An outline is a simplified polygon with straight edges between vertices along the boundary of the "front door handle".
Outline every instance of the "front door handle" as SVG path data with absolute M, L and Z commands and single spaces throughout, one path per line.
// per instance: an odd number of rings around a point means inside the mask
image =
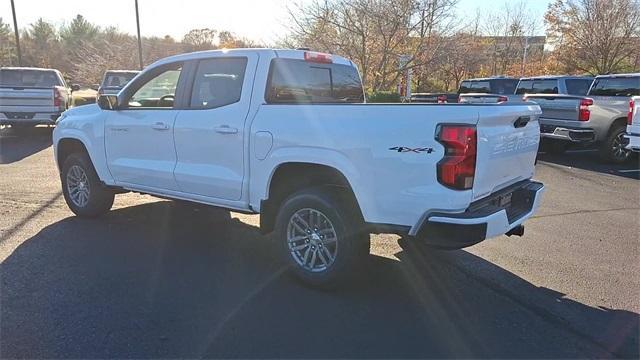
M 158 130 L 167 130 L 169 129 L 169 125 L 163 122 L 157 122 L 152 125 L 152 127 L 153 129 Z
M 238 133 L 238 129 L 237 128 L 233 128 L 227 125 L 224 125 L 214 128 L 215 131 L 222 134 L 234 134 Z

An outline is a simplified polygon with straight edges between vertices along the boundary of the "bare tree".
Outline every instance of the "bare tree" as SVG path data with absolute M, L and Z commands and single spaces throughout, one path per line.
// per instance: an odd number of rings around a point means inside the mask
M 638 56 L 640 45 L 640 2 L 636 0 L 556 0 L 549 8 L 544 18 L 548 28 L 547 33 L 554 46 L 558 58 L 569 70 L 574 69 L 595 74 L 606 74 L 619 71 L 638 69 Z
M 525 2 L 513 4 L 506 3 L 502 11 L 488 16 L 485 21 L 483 28 L 484 34 L 489 36 L 489 40 L 491 44 L 491 73 L 494 75 L 504 74 L 512 63 L 522 61 L 525 49 L 528 45 L 527 38 L 533 35 L 539 27 L 536 18 L 527 7 Z
M 306 5 L 300 5 L 289 12 L 293 24 L 288 44 L 295 46 L 306 46 L 318 50 L 341 54 L 354 60 L 359 67 L 366 87 L 374 91 L 381 89 L 389 89 L 398 81 L 403 71 L 432 63 L 439 52 L 442 37 L 453 32 L 451 15 L 456 0 L 424 0 L 420 1 L 408 0 L 340 0 L 328 1 L 316 0 Z M 404 64 L 398 64 L 399 55 L 408 55 L 409 61 Z

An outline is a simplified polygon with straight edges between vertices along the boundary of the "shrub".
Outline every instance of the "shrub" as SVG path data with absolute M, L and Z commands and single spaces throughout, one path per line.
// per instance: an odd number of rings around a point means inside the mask
M 397 92 L 387 91 L 380 91 L 376 92 L 372 92 L 367 94 L 367 102 L 372 103 L 397 103 L 401 102 L 401 97 Z

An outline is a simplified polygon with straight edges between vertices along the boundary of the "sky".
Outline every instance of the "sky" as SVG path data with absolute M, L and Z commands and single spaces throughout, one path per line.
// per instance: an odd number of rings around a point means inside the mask
M 196 28 L 211 28 L 219 30 L 228 30 L 238 35 L 266 44 L 273 44 L 286 33 L 289 20 L 287 8 L 310 0 L 182 0 L 138 0 L 139 4 L 141 30 L 142 36 L 159 36 L 170 35 L 179 41 L 189 30 Z M 134 0 L 15 0 L 18 25 L 21 29 L 41 17 L 57 25 L 67 23 L 77 14 L 81 14 L 90 21 L 101 26 L 116 26 L 122 31 L 135 35 L 136 29 Z M 499 11 L 508 3 L 518 3 L 522 0 L 459 0 L 455 14 L 463 21 L 473 19 L 478 11 L 484 14 Z M 523 0 L 532 13 L 541 18 L 550 0 Z M 0 15 L 4 22 L 12 23 L 10 0 L 0 0 Z

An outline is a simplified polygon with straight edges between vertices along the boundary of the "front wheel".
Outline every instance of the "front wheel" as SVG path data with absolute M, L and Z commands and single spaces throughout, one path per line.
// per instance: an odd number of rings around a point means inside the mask
M 347 278 L 362 259 L 369 251 L 369 234 L 362 231 L 362 221 L 355 210 L 340 192 L 328 187 L 321 187 L 298 191 L 284 201 L 276 219 L 276 237 L 281 246 L 283 255 L 291 267 L 293 274 L 305 283 L 316 287 L 331 288 L 337 285 Z
M 618 164 L 623 163 L 628 160 L 631 152 L 625 148 L 629 141 L 624 137 L 625 131 L 625 126 L 620 126 L 613 129 L 601 146 L 600 151 L 601 156 L 605 161 Z
M 81 153 L 75 153 L 68 156 L 64 161 L 61 174 L 62 187 L 65 200 L 69 208 L 77 215 L 83 217 L 95 217 L 103 214 L 110 210 L 113 204 L 114 198 L 114 192 L 104 186 L 101 182 L 87 154 Z

